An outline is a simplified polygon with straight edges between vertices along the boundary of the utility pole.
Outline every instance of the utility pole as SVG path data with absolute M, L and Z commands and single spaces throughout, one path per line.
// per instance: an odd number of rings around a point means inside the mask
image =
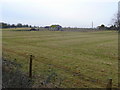
M 93 28 L 93 20 L 92 22 L 92 30 Z

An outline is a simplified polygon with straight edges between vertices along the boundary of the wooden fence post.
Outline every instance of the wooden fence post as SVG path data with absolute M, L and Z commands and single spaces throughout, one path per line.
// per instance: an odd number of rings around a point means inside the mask
M 34 56 L 30 55 L 30 59 L 29 66 L 29 77 L 32 78 L 32 61 L 33 57 Z
M 110 78 L 107 85 L 107 90 L 112 90 L 112 78 Z

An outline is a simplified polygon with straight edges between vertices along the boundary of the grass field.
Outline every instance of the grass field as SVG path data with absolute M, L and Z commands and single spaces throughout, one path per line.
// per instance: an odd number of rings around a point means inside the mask
M 10 31 L 4 30 L 2 38 L 3 38 L 2 45 L 3 52 L 3 56 L 11 60 L 16 59 L 18 63 L 22 64 L 22 68 L 23 72 L 28 72 L 29 55 L 31 55 L 31 54 L 35 56 L 33 60 L 33 75 L 40 77 L 38 79 L 37 77 L 35 84 L 37 88 L 41 80 L 46 80 L 51 74 L 56 73 L 56 78 L 51 78 L 49 79 L 57 85 L 59 81 L 60 82 L 62 83 L 58 86 L 60 87 L 67 88 L 82 88 L 89 87 L 93 88 L 106 87 L 106 83 L 107 83 L 109 78 L 113 78 L 113 87 L 116 87 L 118 80 L 118 33 L 114 31 L 110 31 L 90 32 L 70 32 L 50 31 Z M 48 83 L 50 82 L 49 80 Z

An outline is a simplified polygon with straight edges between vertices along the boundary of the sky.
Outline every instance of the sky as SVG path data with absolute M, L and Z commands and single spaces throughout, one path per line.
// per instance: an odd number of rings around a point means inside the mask
M 72 27 L 87 28 L 91 28 L 92 26 L 92 21 L 95 28 L 96 27 L 102 24 L 108 26 L 112 24 L 112 20 L 117 12 L 118 10 L 118 1 L 120 0 L 0 0 L 0 21 L 12 24 L 14 23 L 15 24 L 19 23 L 33 25 L 41 26 L 45 26 L 54 24 L 58 24 L 64 27 Z

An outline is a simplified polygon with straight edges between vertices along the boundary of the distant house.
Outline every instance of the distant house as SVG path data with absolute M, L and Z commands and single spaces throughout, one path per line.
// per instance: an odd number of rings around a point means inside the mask
M 47 28 L 49 30 L 56 31 L 60 31 L 58 30 L 62 31 L 62 26 L 58 25 L 52 25 L 50 26 L 46 26 L 43 28 Z
M 56 31 L 62 30 L 62 26 L 58 25 L 52 25 L 51 24 L 50 29 Z

